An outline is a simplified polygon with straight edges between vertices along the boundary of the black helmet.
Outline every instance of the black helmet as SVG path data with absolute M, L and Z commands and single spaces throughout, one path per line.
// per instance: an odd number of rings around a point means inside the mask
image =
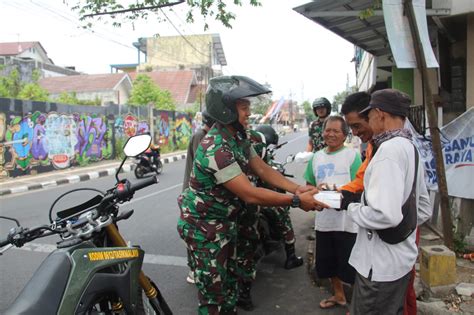
M 272 144 L 276 145 L 278 144 L 279 136 L 271 125 L 259 125 L 254 129 L 257 131 L 263 134 L 265 138 L 266 145 Z
M 205 109 L 202 113 L 202 121 L 203 125 L 205 125 L 210 128 L 212 127 L 212 126 L 215 122 L 215 120 L 210 116 L 206 110 Z
M 322 97 L 320 98 L 315 99 L 312 105 L 313 111 L 316 111 L 317 108 L 321 108 L 322 107 L 326 108 L 327 113 L 326 114 L 327 117 L 331 112 L 331 104 L 327 98 Z
M 238 114 L 235 105 L 237 100 L 247 97 L 257 96 L 262 94 L 271 93 L 269 89 L 255 81 L 247 77 L 241 76 L 221 76 L 210 79 L 209 86 L 206 93 L 206 108 L 209 115 L 217 121 L 223 124 L 231 124 L 238 121 Z

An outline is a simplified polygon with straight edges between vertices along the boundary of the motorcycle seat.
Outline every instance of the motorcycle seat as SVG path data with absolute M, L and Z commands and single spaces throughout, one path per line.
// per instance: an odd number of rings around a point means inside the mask
M 32 314 L 57 314 L 68 279 L 71 268 L 71 262 L 66 252 L 57 251 L 52 253 L 45 259 L 10 307 L 6 312 L 5 315 Z

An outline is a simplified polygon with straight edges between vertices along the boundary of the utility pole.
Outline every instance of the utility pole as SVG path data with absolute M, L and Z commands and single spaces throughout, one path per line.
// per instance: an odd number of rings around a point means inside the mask
M 428 118 L 430 132 L 434 157 L 435 157 L 438 186 L 438 191 L 440 195 L 440 203 L 443 226 L 443 231 L 444 243 L 448 248 L 453 249 L 453 227 L 451 213 L 449 207 L 448 191 L 446 179 L 445 168 L 441 145 L 439 129 L 437 123 L 437 115 L 433 99 L 433 94 L 431 89 L 426 60 L 418 28 L 416 24 L 413 0 L 405 0 L 404 5 L 410 27 L 414 45 L 418 69 L 421 71 L 423 86 L 423 92 L 425 96 L 425 105 Z

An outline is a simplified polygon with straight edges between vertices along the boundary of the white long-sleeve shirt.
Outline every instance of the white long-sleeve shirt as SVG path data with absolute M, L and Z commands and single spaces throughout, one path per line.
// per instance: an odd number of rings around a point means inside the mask
M 364 177 L 364 192 L 367 202 L 367 206 L 363 203 L 353 203 L 348 208 L 348 214 L 359 227 L 357 238 L 350 257 L 349 262 L 361 275 L 367 278 L 372 268 L 372 281 L 393 281 L 399 279 L 408 273 L 415 263 L 418 253 L 416 242 L 416 233 L 414 232 L 403 242 L 392 245 L 381 240 L 375 231 L 397 226 L 402 220 L 402 206 L 408 198 L 412 188 L 414 178 L 415 166 L 414 147 L 409 140 L 401 137 L 396 137 L 382 143 L 367 167 Z M 421 160 L 419 160 L 416 189 L 418 226 L 431 217 L 432 210 L 429 201 L 429 197 L 424 179 L 424 169 Z

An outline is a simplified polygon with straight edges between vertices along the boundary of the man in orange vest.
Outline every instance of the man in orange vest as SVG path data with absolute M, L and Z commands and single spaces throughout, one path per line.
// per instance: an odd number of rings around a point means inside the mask
M 342 208 L 347 209 L 347 205 L 352 202 L 360 202 L 360 195 L 364 189 L 363 180 L 366 169 L 371 159 L 375 152 L 372 142 L 373 132 L 368 122 L 367 112 L 359 115 L 359 112 L 366 108 L 369 104 L 371 96 L 366 92 L 357 92 L 348 96 L 341 107 L 341 111 L 347 123 L 352 131 L 353 135 L 358 136 L 362 142 L 367 143 L 365 158 L 358 171 L 354 180 L 339 189 L 343 195 Z M 416 302 L 416 295 L 414 288 L 415 269 L 413 266 L 412 276 L 409 283 L 405 300 L 404 311 L 404 315 L 416 315 L 417 311 Z M 416 237 L 416 243 L 419 244 L 419 228 Z

